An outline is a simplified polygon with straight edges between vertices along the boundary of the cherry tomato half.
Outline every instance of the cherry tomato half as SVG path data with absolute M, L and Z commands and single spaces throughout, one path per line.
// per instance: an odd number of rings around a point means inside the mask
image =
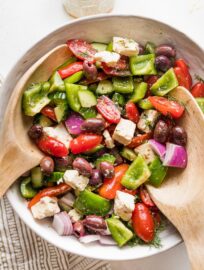
M 202 82 L 198 82 L 192 87 L 191 92 L 194 97 L 204 97 L 204 83 Z
M 106 96 L 101 96 L 98 100 L 96 107 L 98 111 L 109 123 L 113 123 L 117 124 L 120 120 L 121 115 L 119 110 L 111 99 Z
M 143 241 L 148 242 L 152 241 L 154 238 L 155 230 L 155 226 L 153 218 L 151 213 L 147 206 L 144 205 L 146 204 L 141 203 L 137 203 L 136 205 L 135 203 L 135 208 L 133 212 L 132 219 L 133 223 L 133 227 L 134 231 Z
M 123 188 L 121 184 L 122 177 L 123 177 L 129 166 L 126 164 L 123 164 L 116 166 L 114 169 L 115 174 L 113 178 L 108 178 L 104 179 L 103 185 L 99 188 L 99 195 L 107 199 L 111 199 L 110 200 L 115 198 L 116 194 L 117 191 L 122 189 Z
M 56 116 L 54 110 L 54 108 L 50 106 L 45 106 L 41 111 L 42 114 L 47 117 L 53 120 L 53 121 L 57 121 Z
M 174 66 L 176 67 L 180 67 L 185 73 L 189 72 L 189 68 L 184 59 L 178 59 L 174 62 Z
M 68 150 L 64 144 L 56 139 L 48 136 L 43 136 L 36 142 L 41 151 L 42 151 L 50 155 L 57 157 L 63 157 L 68 155 Z
M 82 70 L 83 68 L 83 62 L 74 62 L 76 63 L 72 63 L 65 67 L 59 70 L 58 71 L 58 72 L 62 79 L 64 79 L 68 77 L 69 76 L 70 76 L 75 73 Z
M 139 119 L 139 112 L 136 106 L 133 102 L 128 102 L 125 106 L 126 116 L 127 118 L 135 123 L 138 123 Z
M 147 207 L 151 207 L 155 206 L 155 205 L 150 196 L 146 188 L 145 187 L 141 187 L 140 190 L 140 197 L 142 201 Z
M 169 100 L 167 98 L 155 96 L 152 96 L 148 97 L 148 98 L 150 102 L 151 102 L 155 109 L 162 113 L 163 115 L 168 116 L 168 115 L 175 119 L 179 118 L 183 115 L 184 111 L 184 106 L 175 101 Z
M 82 134 L 72 140 L 70 143 L 70 149 L 73 154 L 77 154 L 85 152 L 90 150 L 100 144 L 102 140 L 102 136 L 98 135 L 90 134 Z
M 175 73 L 178 81 L 179 85 L 184 87 L 189 90 L 190 90 L 192 86 L 192 78 L 188 70 L 186 71 L 179 67 L 175 67 L 174 70 Z

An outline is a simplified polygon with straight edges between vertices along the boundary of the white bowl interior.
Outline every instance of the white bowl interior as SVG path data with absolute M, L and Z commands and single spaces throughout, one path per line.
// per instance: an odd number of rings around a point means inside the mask
M 192 74 L 200 74 L 204 73 L 204 55 L 202 50 L 191 40 L 180 32 L 162 23 L 145 18 L 134 16 L 108 15 L 101 15 L 77 20 L 62 27 L 50 34 L 31 48 L 16 64 L 9 74 L 5 82 L 3 89 L 2 98 L 0 101 L 0 120 L 2 120 L 7 103 L 15 85 L 18 80 L 33 63 L 37 61 L 40 57 L 53 48 L 71 38 L 82 38 L 90 41 L 105 42 L 109 42 L 112 36 L 119 36 L 132 38 L 144 45 L 146 41 L 152 41 L 157 44 L 166 43 L 172 44 L 176 47 L 178 55 L 183 57 L 190 63 Z M 176 245 L 182 241 L 179 235 L 171 225 L 161 234 L 162 242 L 162 248 L 158 249 L 152 247 L 150 248 L 146 246 L 125 247 L 121 249 L 115 246 L 103 246 L 95 243 L 87 245 L 82 244 L 73 237 L 61 237 L 53 230 L 49 219 L 41 222 L 35 221 L 27 207 L 26 201 L 20 197 L 18 185 L 16 182 L 7 193 L 7 196 L 14 209 L 27 225 L 39 235 L 54 245 L 66 251 L 93 258 L 113 260 L 124 260 L 141 258 L 153 255 L 168 249 Z

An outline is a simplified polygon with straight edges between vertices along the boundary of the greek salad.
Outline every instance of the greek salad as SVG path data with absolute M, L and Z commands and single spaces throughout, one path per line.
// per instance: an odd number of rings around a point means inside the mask
M 58 234 L 64 236 L 75 235 L 81 242 L 86 243 L 97 241 L 105 245 L 117 245 L 121 247 L 128 244 L 147 244 L 158 243 L 158 232 L 162 225 L 162 216 L 146 189 L 145 183 L 158 187 L 163 183 L 169 167 L 184 169 L 187 165 L 187 154 L 186 149 L 187 135 L 184 129 L 177 122 L 185 112 L 185 106 L 182 102 L 172 98 L 169 93 L 179 85 L 191 90 L 192 86 L 192 79 L 185 61 L 176 57 L 176 49 L 171 45 L 164 44 L 156 46 L 149 41 L 144 47 L 133 40 L 121 37 L 114 37 L 109 44 L 95 43 L 89 43 L 85 40 L 73 39 L 67 41 L 67 45 L 72 54 L 65 63 L 55 69 L 48 81 L 31 84 L 22 96 L 22 108 L 25 115 L 33 118 L 33 123 L 27 134 L 45 155 L 38 166 L 23 174 L 20 181 L 20 190 L 22 197 L 28 200 L 28 207 L 35 219 L 52 218 L 52 225 Z M 199 82 L 193 88 L 193 93 L 203 105 L 203 90 L 198 86 Z

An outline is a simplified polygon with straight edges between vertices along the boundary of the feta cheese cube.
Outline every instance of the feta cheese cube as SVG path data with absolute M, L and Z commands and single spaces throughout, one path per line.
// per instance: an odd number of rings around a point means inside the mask
M 136 124 L 129 120 L 121 118 L 120 122 L 117 125 L 114 131 L 112 138 L 120 143 L 124 145 L 128 145 L 131 141 L 134 136 L 134 133 L 136 128 Z
M 71 142 L 72 138 L 71 135 L 70 135 L 65 127 L 62 123 L 61 123 L 54 127 L 45 127 L 44 126 L 43 131 L 46 135 L 56 139 L 57 140 L 61 142 L 68 148 L 69 148 L 70 140 Z
M 78 221 L 82 218 L 82 215 L 78 213 L 75 209 L 73 209 L 69 211 L 68 214 L 73 224 L 74 223 Z
M 129 57 L 132 56 L 138 55 L 139 51 L 139 44 L 133 40 L 132 39 L 117 37 L 113 37 L 113 51 L 114 51 L 122 55 L 129 56 Z
M 83 191 L 87 185 L 89 181 L 90 180 L 86 177 L 81 175 L 80 176 L 77 170 L 68 170 L 66 171 L 65 172 L 65 173 L 63 177 L 66 184 L 70 185 L 73 189 L 78 189 L 79 191 Z
M 135 148 L 134 150 L 137 154 L 141 154 L 146 162 L 148 164 L 149 164 L 155 159 L 155 155 L 149 143 L 147 143 L 149 142 L 145 143 Z
M 146 133 L 147 133 L 151 132 L 155 125 L 159 115 L 161 114 L 155 110 L 149 109 L 151 110 L 145 110 L 141 115 L 138 123 L 137 124 L 137 128 L 142 131 Z
M 114 202 L 114 213 L 123 219 L 123 220 L 128 221 L 131 219 L 132 213 L 134 209 L 134 204 L 135 206 L 134 199 L 135 199 L 133 195 L 124 192 L 118 191 L 117 190 L 116 195 Z
M 112 139 L 108 130 L 104 130 L 103 135 L 105 139 L 105 143 L 107 148 L 111 149 L 115 147 L 115 145 L 113 139 Z
M 106 51 L 100 51 L 102 52 L 98 52 L 94 55 L 94 59 L 97 61 L 103 62 L 107 64 L 107 66 L 112 67 L 114 67 L 116 65 L 120 58 L 120 55 L 118 53 Z
M 31 207 L 31 211 L 33 215 L 34 218 L 38 219 L 42 219 L 48 217 L 54 216 L 55 214 L 60 212 L 60 209 L 57 202 L 57 198 L 53 197 L 50 197 L 46 196 L 42 198 L 41 198 L 39 202 L 38 202 L 34 205 Z

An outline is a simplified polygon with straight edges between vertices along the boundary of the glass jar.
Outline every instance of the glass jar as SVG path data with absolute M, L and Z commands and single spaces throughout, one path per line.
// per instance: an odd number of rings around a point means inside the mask
M 97 14 L 101 13 L 105 13 L 110 12 L 113 8 L 114 4 L 114 0 L 63 0 L 63 2 L 65 9 L 71 16 L 75 17 L 79 17 Z

